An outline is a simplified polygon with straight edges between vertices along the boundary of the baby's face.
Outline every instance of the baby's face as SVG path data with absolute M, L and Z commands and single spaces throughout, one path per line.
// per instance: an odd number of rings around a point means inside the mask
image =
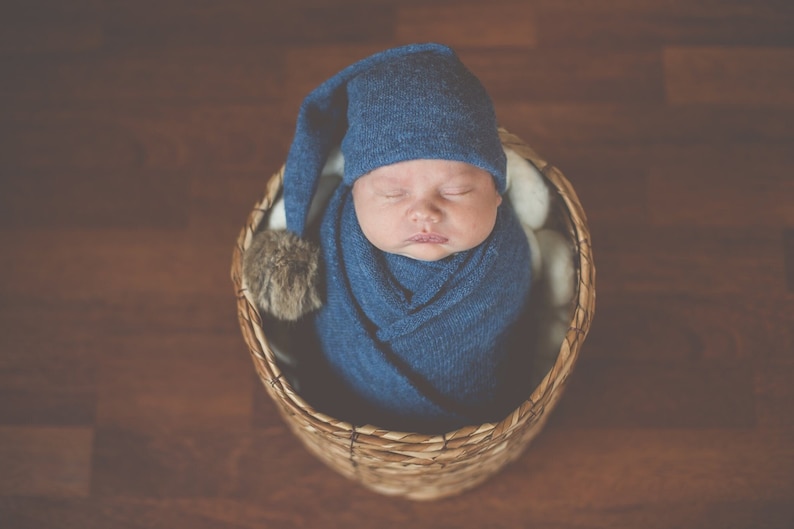
M 435 261 L 456 253 L 473 248 L 481 243 L 489 236 L 495 224 L 498 207 L 502 201 L 492 177 L 488 172 L 463 162 L 424 159 L 401 162 L 378 168 L 356 180 L 352 190 L 356 215 L 365 236 L 374 246 L 383 251 L 425 261 Z

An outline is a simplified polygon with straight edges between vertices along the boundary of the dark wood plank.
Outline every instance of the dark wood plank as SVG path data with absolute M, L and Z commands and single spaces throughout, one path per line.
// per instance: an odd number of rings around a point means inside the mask
M 238 334 L 215 335 L 196 331 L 188 334 L 142 333 L 104 341 L 104 353 L 99 361 L 97 389 L 97 424 L 137 430 L 234 430 L 250 424 L 251 402 L 250 363 Z
M 322 495 L 318 500 L 339 500 L 320 511 L 312 501 L 297 505 L 289 511 L 274 508 L 266 502 L 244 502 L 228 499 L 200 498 L 149 500 L 122 498 L 68 501 L 36 498 L 0 499 L 0 513 L 17 529 L 76 527 L 91 529 L 111 527 L 122 529 L 189 527 L 199 529 L 225 529 L 231 526 L 252 529 L 263 527 L 295 529 L 320 525 L 332 529 L 345 529 L 360 522 L 362 516 L 385 527 L 394 527 L 404 524 L 445 529 L 471 526 L 510 529 L 516 526 L 626 528 L 641 526 L 656 529 L 671 527 L 689 527 L 707 520 L 724 529 L 744 529 L 748 527 L 767 529 L 789 529 L 792 520 L 790 508 L 782 501 L 731 501 L 704 503 L 693 500 L 614 505 L 603 509 L 590 505 L 582 507 L 565 498 L 554 501 L 535 502 L 528 498 L 511 498 L 492 502 L 476 510 L 469 509 L 464 501 L 413 505 L 393 500 L 352 499 L 340 492 L 331 498 Z
M 88 495 L 91 471 L 91 458 L 93 442 L 93 429 L 87 428 L 17 427 L 0 425 L 0 496 L 11 496 L 84 497 Z
M 48 2 L 46 6 L 34 6 L 30 3 L 14 2 L 4 2 L 3 15 L 0 21 L 0 53 L 5 54 L 23 55 L 47 53 L 77 53 L 96 50 L 104 44 L 104 36 L 101 14 L 96 5 L 92 6 L 85 2 Z
M 16 105 L 5 113 L 0 129 L 3 141 L 0 147 L 0 164 L 9 179 L 22 170 L 62 170 L 66 168 L 86 170 L 119 171 L 134 169 L 141 171 L 156 170 L 270 170 L 275 163 L 273 153 L 286 152 L 290 139 L 288 131 L 294 127 L 294 117 L 282 117 L 279 105 L 271 103 L 254 103 L 202 104 L 178 102 L 160 107 L 144 103 L 79 105 L 42 105 L 34 103 Z M 224 173 L 215 172 L 215 179 L 225 180 Z
M 96 331 L 84 322 L 86 315 L 81 304 L 75 303 L 56 309 L 43 303 L 34 305 L 21 299 L 15 303 L 5 296 L 0 309 L 0 420 L 0 424 L 56 426 L 89 426 L 93 424 L 96 404 L 95 395 L 96 372 L 95 367 L 95 351 L 91 346 L 91 336 Z
M 740 294 L 659 294 L 652 296 L 637 294 L 611 294 L 600 301 L 600 308 L 605 315 L 605 321 L 593 330 L 590 340 L 589 354 L 583 357 L 608 365 L 631 362 L 647 366 L 651 365 L 693 367 L 706 365 L 744 367 L 750 372 L 756 369 L 793 366 L 794 362 L 789 353 L 794 342 L 794 329 L 790 324 L 790 314 L 794 301 L 784 293 L 766 296 L 764 292 L 755 296 Z M 615 335 L 621 337 L 618 344 L 615 340 Z
M 772 364 L 756 369 L 755 375 L 756 397 L 756 415 L 759 426 L 771 429 L 783 429 L 790 430 L 794 425 L 794 417 L 791 412 L 794 401 L 794 389 L 791 382 L 794 376 L 794 366 L 790 364 Z M 791 351 L 791 341 L 789 341 L 788 350 Z
M 198 529 L 225 529 L 231 526 L 249 528 L 274 526 L 290 527 L 282 523 L 293 518 L 254 504 L 247 504 L 239 501 L 210 498 L 198 499 L 165 499 L 161 500 L 126 498 L 115 498 L 68 500 L 29 497 L 25 498 L 0 498 L 0 512 L 6 521 L 16 529 L 68 528 L 102 529 L 110 527 L 121 529 L 167 529 L 175 527 L 188 527 Z
M 724 516 L 715 514 L 733 498 L 744 498 L 729 511 L 754 525 L 778 527 L 793 514 L 782 502 L 790 495 L 791 483 L 786 474 L 790 464 L 785 444 L 791 441 L 784 436 L 774 441 L 747 431 L 701 430 L 697 432 L 682 430 L 599 429 L 574 432 L 551 428 L 538 439 L 530 451 L 505 472 L 501 479 L 488 483 L 485 487 L 493 492 L 487 497 L 497 506 L 515 513 L 515 521 L 524 520 L 563 526 L 627 527 L 647 519 L 648 526 L 667 527 L 711 522 Z M 512 480 L 519 476 L 526 494 L 521 500 L 514 496 Z M 777 469 L 777 456 L 788 462 Z M 457 520 L 464 524 L 465 512 L 461 512 Z M 771 509 L 765 512 L 762 508 L 764 504 Z M 752 499 L 761 496 L 766 500 Z
M 0 184 L 0 220 L 8 225 L 18 222 L 32 211 L 37 211 L 36 224 L 43 226 L 98 225 L 123 227 L 160 226 L 187 227 L 187 211 L 192 211 L 191 222 L 213 217 L 206 208 L 215 208 L 217 219 L 229 219 L 238 227 L 244 218 L 241 214 L 263 193 L 265 179 L 280 166 L 286 154 L 292 125 L 281 119 L 280 107 L 273 105 L 194 105 L 176 104 L 157 112 L 147 105 L 130 105 L 120 108 L 99 105 L 86 107 L 60 106 L 43 110 L 26 104 L 7 113 L 8 118 L 2 125 L 1 167 L 6 176 Z M 62 197 L 43 208 L 39 206 L 49 195 Z M 84 201 L 88 207 L 73 209 L 72 204 Z M 230 208 L 223 211 L 217 210 L 220 203 Z M 238 200 L 231 205 L 223 197 Z
M 337 476 L 309 454 L 294 438 L 284 424 L 267 429 L 250 430 L 235 428 L 218 428 L 200 433 L 144 432 L 111 428 L 99 428 L 96 435 L 91 490 L 93 495 L 100 498 L 126 497 L 143 498 L 243 498 L 252 502 L 266 501 L 272 506 L 278 505 L 277 497 L 288 498 L 290 490 L 301 489 L 298 483 L 313 482 L 320 490 L 328 479 L 344 484 L 344 478 Z M 283 512 L 290 512 L 285 503 Z
M 540 46 L 615 46 L 648 47 L 671 43 L 694 45 L 716 44 L 721 45 L 791 45 L 794 40 L 790 29 L 794 20 L 794 13 L 788 3 L 773 1 L 763 1 L 750 4 L 742 0 L 676 0 L 661 2 L 654 0 L 611 0 L 595 2 L 581 2 L 574 0 L 542 0 L 534 3 L 535 15 L 538 21 Z
M 139 498 L 178 497 L 189 498 L 243 496 L 250 502 L 269 505 L 271 513 L 292 514 L 294 527 L 308 526 L 322 518 L 340 526 L 366 515 L 375 523 L 415 520 L 425 526 L 457 527 L 484 524 L 498 511 L 500 528 L 540 520 L 545 516 L 571 527 L 584 513 L 573 508 L 586 498 L 587 504 L 595 505 L 588 514 L 599 518 L 614 509 L 635 509 L 642 505 L 678 504 L 686 510 L 741 497 L 751 505 L 784 501 L 791 492 L 791 461 L 785 458 L 791 439 L 784 436 L 766 440 L 748 431 L 706 430 L 698 432 L 675 430 L 586 430 L 575 436 L 570 430 L 552 428 L 537 440 L 532 450 L 477 492 L 437 503 L 414 503 L 377 496 L 333 474 L 311 458 L 300 455 L 303 449 L 276 432 L 258 434 L 254 439 L 224 434 L 198 439 L 171 437 L 164 439 L 140 437 L 122 432 L 99 432 L 95 446 L 99 459 L 92 489 L 99 497 L 131 496 Z M 600 461 L 621 472 L 605 473 L 587 461 Z M 246 481 L 260 473 L 268 473 L 270 486 L 262 490 L 263 480 Z M 681 472 L 688 480 L 669 490 Z M 140 481 L 119 478 L 123 475 L 140 475 Z M 324 487 L 325 479 L 338 486 Z M 262 456 L 268 453 L 279 454 L 269 459 Z M 731 476 L 730 480 L 720 481 L 722 475 Z M 314 497 L 316 501 L 304 502 L 303 498 Z M 657 478 L 647 481 L 648 472 Z M 479 505 L 471 505 L 476 496 Z
M 710 362 L 690 362 L 672 366 L 637 362 L 614 363 L 597 361 L 585 358 L 581 362 L 571 380 L 566 398 L 560 409 L 565 411 L 576 410 L 575 414 L 560 413 L 552 417 L 552 424 L 564 427 L 621 428 L 633 427 L 650 428 L 750 428 L 756 425 L 754 386 L 751 362 L 735 363 L 727 366 Z
M 0 66 L 6 72 L 0 93 L 3 106 L 25 102 L 45 100 L 50 103 L 123 102 L 154 100 L 189 101 L 203 100 L 224 101 L 271 101 L 279 97 L 282 62 L 280 54 L 269 46 L 239 48 L 148 48 L 79 54 L 64 56 L 47 54 L 34 56 L 14 55 L 0 57 Z
M 702 156 L 679 160 L 674 158 L 649 168 L 648 191 L 651 222 L 656 225 L 736 227 L 762 226 L 774 231 L 783 226 L 794 226 L 794 179 L 791 174 L 791 168 L 794 163 L 794 154 L 788 146 L 749 146 L 738 145 L 729 152 L 703 151 Z
M 787 284 L 789 292 L 794 292 L 794 229 L 785 229 L 783 237 L 783 250 Z
M 234 0 L 217 4 L 196 5 L 190 1 L 179 0 L 166 3 L 147 1 L 119 5 L 111 11 L 106 19 L 107 39 L 111 47 L 214 47 L 270 45 L 291 45 L 351 42 L 374 42 L 387 43 L 394 33 L 393 7 L 383 2 L 303 2 L 281 3 Z
M 622 102 L 645 103 L 663 101 L 663 71 L 660 53 L 655 51 L 616 49 L 558 48 L 544 50 L 533 50 L 488 48 L 477 50 L 461 50 L 459 54 L 462 60 L 481 80 L 494 99 L 505 101 L 583 102 Z
M 599 237 L 598 225 L 629 224 L 636 226 L 643 226 L 648 224 L 647 195 L 646 190 L 645 169 L 625 160 L 602 153 L 580 152 L 573 154 L 568 150 L 564 150 L 558 157 L 554 148 L 548 148 L 548 161 L 559 168 L 576 187 L 577 193 L 588 214 L 594 236 Z M 603 181 L 610 181 L 610 186 L 604 186 Z
M 233 295 L 229 275 L 231 252 L 235 240 L 221 240 L 199 231 L 194 233 L 181 230 L 143 228 L 139 229 L 96 229 L 92 230 L 71 229 L 65 230 L 0 230 L 0 241 L 14 252 L 0 253 L 0 284 L 9 303 L 18 298 L 35 297 L 38 302 L 48 298 L 72 300 L 101 300 L 107 305 L 97 307 L 97 311 L 141 300 L 147 302 L 166 300 L 166 307 L 177 306 L 182 302 L 195 304 L 204 295 L 209 303 L 199 307 L 198 312 L 210 309 L 209 300 L 217 301 L 218 297 Z M 142 319 L 151 321 L 151 315 L 142 314 Z M 233 298 L 230 307 L 234 315 Z
M 750 299 L 784 291 L 786 287 L 780 233 L 766 228 L 730 228 L 666 227 L 595 225 L 592 233 L 593 243 L 601 248 L 595 257 L 599 266 L 600 285 L 604 292 L 613 291 L 626 292 L 631 291 L 652 294 L 674 293 L 682 295 L 706 295 L 729 294 L 742 295 Z
M 701 296 L 691 295 L 613 296 L 600 300 L 598 317 L 605 318 L 592 332 L 577 371 L 573 376 L 560 413 L 552 417 L 552 424 L 560 426 L 618 427 L 661 426 L 672 428 L 751 428 L 760 423 L 770 425 L 790 422 L 779 403 L 791 400 L 791 394 L 781 383 L 783 373 L 790 373 L 792 365 L 789 353 L 794 341 L 789 315 L 792 309 L 792 300 L 780 296 L 775 302 L 762 298 L 753 302 L 738 296 Z
M 73 228 L 101 226 L 123 228 L 137 228 L 157 226 L 177 228 L 186 227 L 188 220 L 188 174 L 175 172 L 75 170 L 32 170 L 16 172 L 0 183 L 0 227 L 22 226 L 35 227 L 69 227 Z M 83 203 L 83 208 L 74 206 Z
M 672 47 L 665 50 L 664 58 L 667 100 L 674 105 L 698 103 L 703 104 L 724 104 L 791 105 L 794 100 L 794 50 L 787 48 L 718 48 Z
M 533 6 L 527 4 L 494 2 L 487 4 L 461 2 L 456 4 L 426 5 L 410 5 L 398 8 L 396 18 L 396 39 L 404 43 L 433 41 L 442 42 L 455 47 L 471 47 L 475 46 L 532 48 L 536 43 L 536 31 L 533 14 Z
M 575 103 L 521 102 L 498 100 L 496 111 L 501 123 L 510 130 L 521 130 L 526 140 L 538 145 L 596 148 L 617 150 L 627 158 L 638 146 L 648 150 L 654 147 L 682 148 L 711 147 L 712 152 L 726 145 L 778 145 L 782 147 L 794 141 L 794 111 L 785 107 L 717 106 L 671 107 L 655 103 L 633 104 L 620 102 L 603 104 Z

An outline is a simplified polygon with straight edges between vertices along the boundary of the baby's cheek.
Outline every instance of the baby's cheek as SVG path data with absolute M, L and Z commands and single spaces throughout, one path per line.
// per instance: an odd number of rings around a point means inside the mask
M 483 219 L 480 217 L 473 215 L 469 217 L 468 232 L 474 235 L 474 233 L 480 231 L 484 229 L 482 225 Z
M 480 242 L 484 241 L 490 234 L 495 226 L 497 215 L 497 209 L 493 208 L 481 213 L 475 223 L 477 225 L 477 229 L 479 233 Z
M 491 230 L 492 226 L 488 226 L 488 219 L 480 216 L 471 215 L 467 217 L 467 222 L 461 224 L 462 234 L 467 246 L 471 248 L 478 245 L 486 239 Z

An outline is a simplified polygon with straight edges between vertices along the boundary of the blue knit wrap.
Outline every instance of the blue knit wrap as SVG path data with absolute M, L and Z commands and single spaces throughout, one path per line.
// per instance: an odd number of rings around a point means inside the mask
M 530 284 L 530 263 L 527 237 L 506 200 L 499 207 L 495 228 L 487 240 L 473 249 L 431 263 L 379 251 L 364 237 L 355 214 L 351 191 L 356 180 L 374 169 L 406 160 L 431 159 L 465 162 L 490 173 L 500 194 L 506 190 L 506 157 L 499 138 L 493 103 L 480 82 L 447 46 L 432 43 L 410 45 L 383 51 L 345 68 L 310 93 L 301 105 L 294 138 L 285 165 L 283 184 L 287 228 L 300 236 L 307 236 L 307 216 L 324 165 L 332 149 L 340 144 L 344 159 L 344 176 L 322 218 L 319 235 L 326 275 L 326 300 L 314 319 L 322 353 L 344 389 L 355 394 L 344 416 L 394 430 L 439 432 L 501 419 L 507 412 L 503 398 L 508 360 L 505 338 L 521 312 Z
M 466 425 L 501 420 L 507 412 L 503 399 L 508 359 L 504 342 L 512 323 L 518 318 L 530 285 L 529 247 L 526 236 L 508 203 L 499 206 L 495 228 L 487 240 L 474 248 L 431 263 L 378 251 L 364 236 L 356 218 L 350 188 L 342 183 L 331 200 L 321 224 L 321 245 L 327 273 L 327 300 L 315 320 L 323 354 L 340 379 L 369 407 L 370 416 L 362 419 L 382 427 L 406 431 L 443 432 Z

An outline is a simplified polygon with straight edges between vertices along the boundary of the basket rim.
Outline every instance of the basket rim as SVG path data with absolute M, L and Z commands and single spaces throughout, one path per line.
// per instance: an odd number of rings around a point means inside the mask
M 501 421 L 468 426 L 441 434 L 429 434 L 390 430 L 370 424 L 355 425 L 320 412 L 298 394 L 283 375 L 263 330 L 261 317 L 246 285 L 241 271 L 243 255 L 250 245 L 252 238 L 281 192 L 284 165 L 268 179 L 264 197 L 255 204 L 237 238 L 232 260 L 231 277 L 235 288 L 240 324 L 256 368 L 271 395 L 281 406 L 279 411 L 293 420 L 299 418 L 309 427 L 342 438 L 355 442 L 391 452 L 404 452 L 421 458 L 423 452 L 429 453 L 439 448 L 451 450 L 482 441 L 502 437 L 529 420 L 546 420 L 578 358 L 581 346 L 589 331 L 595 308 L 595 267 L 593 261 L 590 234 L 584 209 L 573 187 L 560 170 L 547 162 L 517 136 L 500 127 L 499 132 L 503 145 L 511 149 L 534 165 L 553 186 L 565 205 L 576 256 L 576 285 L 570 324 L 554 364 L 528 397 Z

